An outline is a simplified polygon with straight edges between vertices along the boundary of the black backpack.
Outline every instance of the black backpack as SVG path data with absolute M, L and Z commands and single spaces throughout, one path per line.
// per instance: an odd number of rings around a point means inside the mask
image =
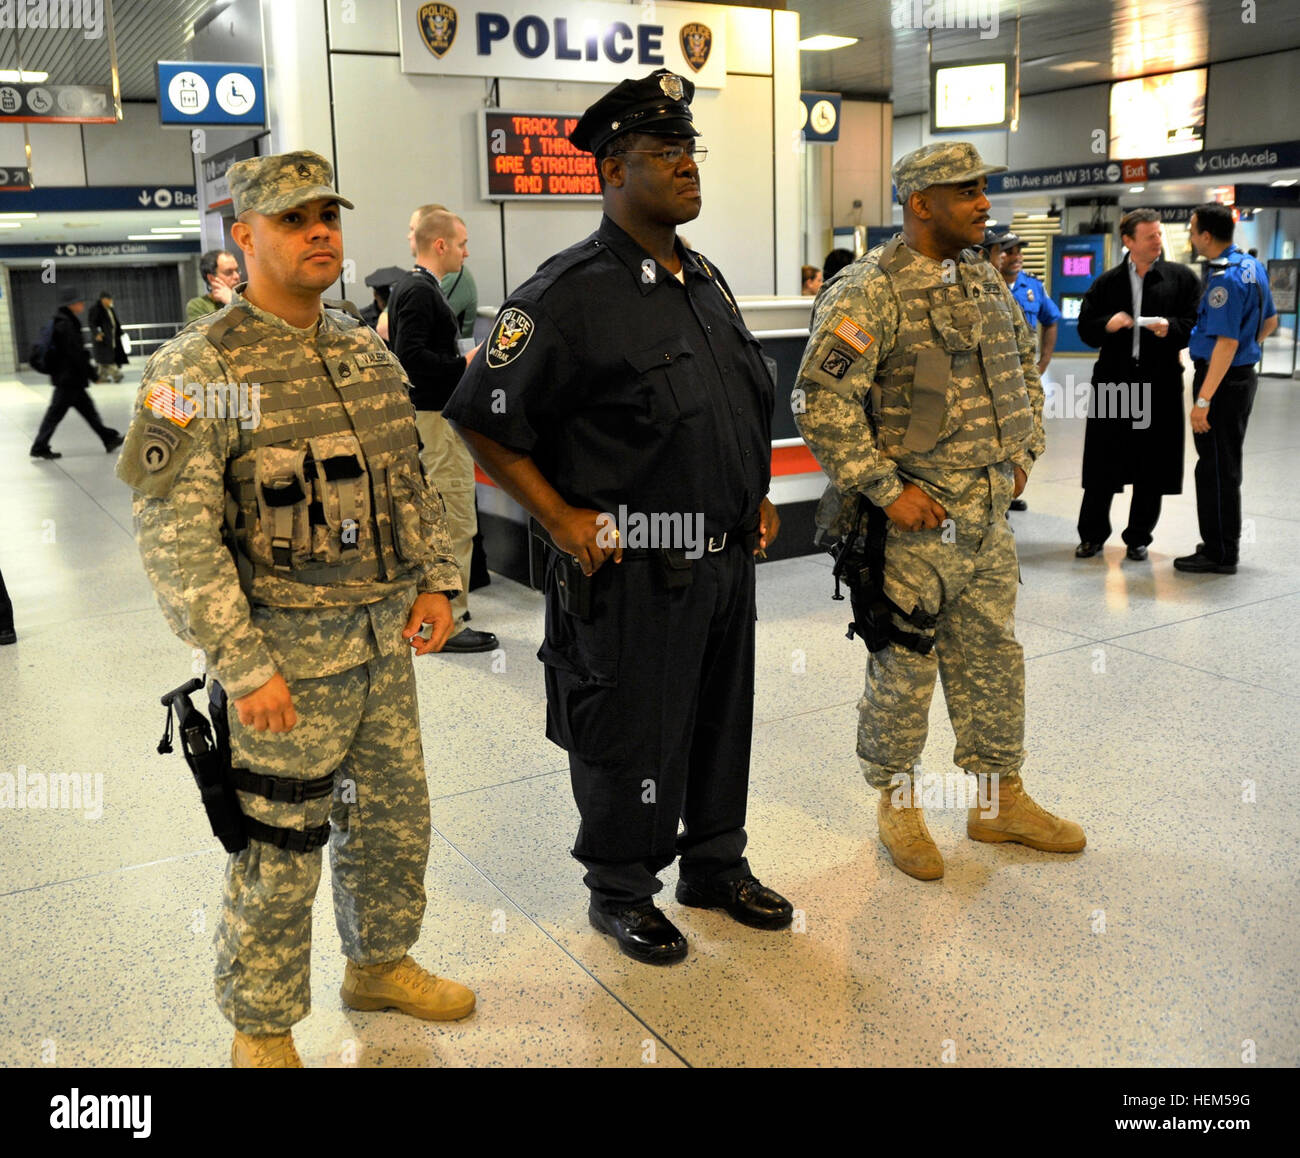
M 53 337 L 54 319 L 52 318 L 45 323 L 40 332 L 37 341 L 32 347 L 29 354 L 28 362 L 32 369 L 42 374 L 54 374 L 57 369 L 53 345 Z

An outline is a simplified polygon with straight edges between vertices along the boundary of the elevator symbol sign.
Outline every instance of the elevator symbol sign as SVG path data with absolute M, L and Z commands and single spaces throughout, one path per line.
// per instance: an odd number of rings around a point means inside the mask
M 266 105 L 263 70 L 261 66 L 221 63 L 157 62 L 160 122 L 165 126 L 226 125 L 264 126 Z

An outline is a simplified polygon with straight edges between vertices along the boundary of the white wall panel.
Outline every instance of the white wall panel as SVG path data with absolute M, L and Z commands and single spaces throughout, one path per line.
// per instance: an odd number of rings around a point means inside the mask
M 190 132 L 186 129 L 162 129 L 159 124 L 157 103 L 132 103 L 123 104 L 123 120 L 115 125 L 84 125 L 82 129 L 88 183 L 92 185 L 127 185 L 161 183 L 192 184 L 194 180 L 193 157 Z
M 331 49 L 335 51 L 378 52 L 399 52 L 397 0 L 327 0 L 328 25 Z
M 736 7 L 726 7 L 727 72 L 771 75 L 773 68 L 772 15 L 768 10 Z M 786 17 L 793 17 L 797 30 L 798 13 L 781 13 Z
M 802 156 L 798 146 L 801 84 L 798 43 L 800 24 L 799 14 L 795 12 L 772 12 L 772 32 L 774 115 L 772 142 L 774 161 L 774 204 L 776 276 L 770 291 L 779 294 L 799 293 L 802 243 L 800 232 L 802 194 Z

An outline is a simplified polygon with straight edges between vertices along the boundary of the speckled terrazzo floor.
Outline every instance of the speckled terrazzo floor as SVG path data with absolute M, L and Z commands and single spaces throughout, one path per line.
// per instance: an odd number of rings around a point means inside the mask
M 1042 804 L 1084 823 L 1089 849 L 1073 858 L 967 841 L 960 812 L 932 808 L 927 817 L 948 864 L 943 882 L 919 883 L 896 872 L 876 840 L 874 807 L 851 754 L 865 652 L 843 639 L 844 610 L 829 601 L 828 561 L 817 556 L 762 566 L 749 854 L 757 872 L 796 903 L 800 932 L 760 933 L 672 900 L 673 869 L 660 898 L 692 943 L 689 960 L 668 970 L 636 965 L 587 925 L 580 867 L 567 855 L 577 823 L 563 754 L 545 740 L 538 597 L 500 578 L 473 599 L 475 622 L 502 638 L 505 670 L 483 655 L 418 662 L 434 827 L 421 961 L 476 988 L 480 1010 L 465 1024 L 432 1027 L 392 1014 L 348 1014 L 336 998 L 341 974 L 327 872 L 315 907 L 314 1012 L 295 1031 L 305 1062 L 317 1066 L 941 1066 L 1236 1066 L 1249 1039 L 1262 1066 L 1300 1063 L 1299 889 L 1300 611 L 1300 397 L 1294 384 L 1264 380 L 1247 442 L 1244 508 L 1250 537 L 1236 577 L 1177 575 L 1170 560 L 1196 543 L 1189 444 L 1188 494 L 1168 499 L 1148 564 L 1125 561 L 1117 534 L 1101 558 L 1073 560 L 1082 423 L 1056 418 L 1016 526 L 1024 580 L 1017 617 L 1028 669 L 1028 785 Z M 26 452 L 49 390 L 28 376 L 0 381 L 0 485 L 6 516 L 0 563 L 17 610 L 19 645 L 0 649 L 0 772 L 103 772 L 103 816 L 56 810 L 0 811 L 0 1065 L 206 1066 L 226 1064 L 230 1032 L 211 999 L 211 944 L 222 862 L 180 758 L 154 755 L 162 720 L 156 695 L 185 678 L 192 658 L 156 612 L 130 537 L 129 499 L 88 429 L 72 414 L 54 440 L 64 459 L 34 465 Z M 934 702 L 926 770 L 947 772 L 954 742 L 940 693 Z M 134 386 L 94 387 L 106 421 L 124 428 Z M 1088 375 L 1086 361 L 1060 359 L 1051 376 Z

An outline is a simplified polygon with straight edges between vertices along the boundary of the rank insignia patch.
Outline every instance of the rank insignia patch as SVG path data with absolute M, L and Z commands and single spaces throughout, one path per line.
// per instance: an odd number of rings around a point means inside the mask
M 833 332 L 859 354 L 864 353 L 874 340 L 871 336 L 846 317 L 842 316 L 836 325 Z
M 489 368 L 498 368 L 511 362 L 523 352 L 535 327 L 532 319 L 522 310 L 512 307 L 502 312 L 487 342 L 487 363 Z
M 426 3 L 419 8 L 417 18 L 421 36 L 427 48 L 436 58 L 441 59 L 449 50 L 454 40 L 457 28 L 458 18 L 456 10 L 446 3 Z
M 709 27 L 701 23 L 688 23 L 682 27 L 680 34 L 680 42 L 687 64 L 696 72 L 700 71 L 707 62 L 712 47 L 712 33 Z M 682 99 L 678 96 L 672 99 Z
M 852 364 L 852 358 L 845 352 L 838 349 L 832 349 L 821 364 L 821 368 L 832 377 L 838 380 L 842 380 Z
M 155 417 L 164 418 L 182 428 L 186 427 L 197 411 L 197 406 L 183 398 L 170 384 L 160 383 L 152 388 L 145 400 L 144 406 L 151 411 Z
M 1224 286 L 1216 286 L 1209 291 L 1208 298 L 1208 303 L 1211 308 L 1221 308 L 1228 300 L 1228 292 Z

